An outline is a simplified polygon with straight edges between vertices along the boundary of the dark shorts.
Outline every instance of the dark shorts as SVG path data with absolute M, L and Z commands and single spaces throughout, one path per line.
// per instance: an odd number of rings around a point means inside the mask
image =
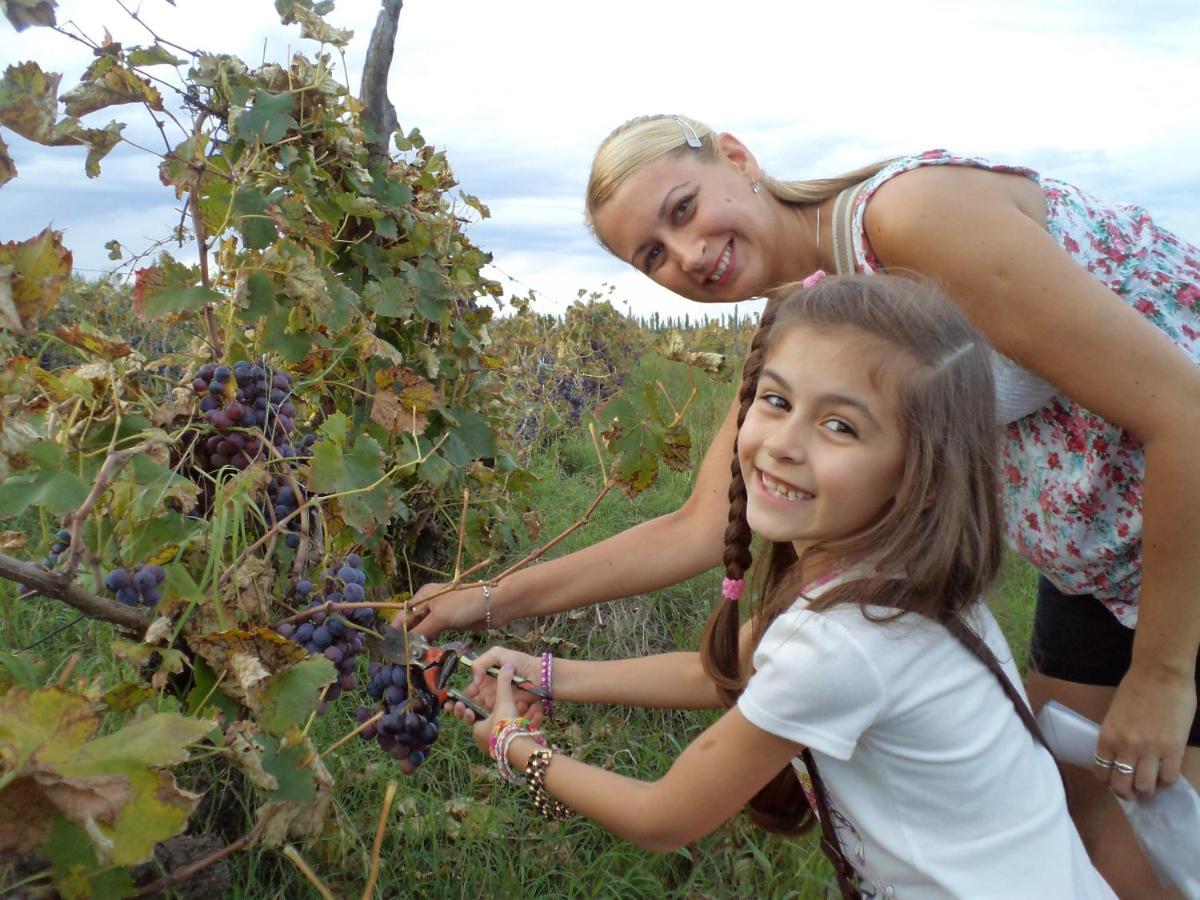
M 1093 595 L 1065 595 L 1044 577 L 1039 577 L 1037 602 L 1031 639 L 1030 662 L 1032 668 L 1045 676 L 1086 685 L 1117 686 L 1130 666 L 1134 632 L 1119 623 L 1115 616 Z M 1188 746 L 1200 746 L 1200 710 L 1193 721 L 1188 741 Z M 1197 689 L 1200 694 L 1200 664 L 1197 668 Z

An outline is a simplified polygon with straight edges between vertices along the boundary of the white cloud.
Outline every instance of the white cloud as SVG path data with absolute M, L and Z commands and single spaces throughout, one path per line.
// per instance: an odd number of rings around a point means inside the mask
M 638 307 L 697 311 L 696 306 L 666 295 L 597 247 L 581 223 L 582 196 L 591 152 L 612 127 L 635 114 L 682 111 L 742 136 L 772 173 L 792 178 L 829 174 L 881 157 L 939 146 L 1041 168 L 1104 197 L 1143 204 L 1186 237 L 1200 241 L 1200 211 L 1194 153 L 1200 142 L 1200 120 L 1190 114 L 1200 74 L 1194 43 L 1200 31 L 1200 8 L 1191 0 L 1014 0 L 1002 5 L 964 0 L 864 0 L 824 3 L 611 0 L 599 6 L 549 0 L 405 0 L 389 87 L 400 121 L 446 149 L 464 188 L 491 206 L 494 217 L 471 232 L 503 271 L 547 296 L 572 300 L 577 288 L 612 283 Z M 98 184 L 119 184 L 125 202 L 108 218 L 96 214 L 91 186 L 83 187 L 81 151 L 44 149 L 10 140 L 22 175 L 0 192 L 0 238 L 26 237 L 52 218 L 78 239 L 77 264 L 105 265 L 100 237 L 153 233 L 171 200 L 146 159 L 111 157 Z M 251 62 L 286 59 L 289 50 L 316 48 L 279 24 L 269 0 L 177 0 L 177 6 L 144 3 L 140 12 L 157 32 L 188 46 L 233 53 Z M 66 88 L 91 58 L 86 48 L 40 28 L 16 34 L 0 26 L 0 57 L 66 70 Z M 114 7 L 89 0 L 60 0 L 60 21 L 71 19 L 95 36 L 106 22 L 118 40 L 137 43 L 148 37 Z M 367 0 L 343 0 L 328 20 L 357 31 L 345 60 L 354 91 L 378 4 Z M 138 129 L 139 143 L 156 139 L 153 130 Z M 134 202 L 145 203 L 145 214 L 125 213 Z

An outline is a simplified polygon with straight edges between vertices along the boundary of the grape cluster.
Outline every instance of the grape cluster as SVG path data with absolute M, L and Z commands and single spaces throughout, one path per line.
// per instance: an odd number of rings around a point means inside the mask
M 338 678 L 327 690 L 317 712 L 324 713 L 328 703 L 336 700 L 342 691 L 356 687 L 355 667 L 357 658 L 365 646 L 364 630 L 375 625 L 375 610 L 365 607 L 342 613 L 327 614 L 323 609 L 297 624 L 283 623 L 275 629 L 281 636 L 301 644 L 313 655 L 322 654 L 334 664 L 338 672 Z M 361 568 L 361 557 L 351 552 L 339 568 L 324 570 L 320 594 L 314 596 L 314 584 L 306 578 L 295 585 L 295 594 L 311 608 L 322 606 L 327 603 L 361 602 L 365 595 L 366 574 Z
M 71 539 L 71 535 L 69 529 L 63 528 L 56 533 L 54 541 L 51 546 L 48 555 L 43 561 L 43 566 L 47 569 L 53 569 L 57 564 L 62 553 L 68 549 Z
M 298 497 L 296 489 L 284 474 L 275 474 L 267 486 L 268 500 L 274 513 L 275 521 L 281 521 L 296 511 L 304 500 L 303 490 Z M 286 533 L 285 544 L 294 550 L 299 547 L 301 539 L 299 528 L 301 522 L 299 516 L 289 520 L 285 527 Z
M 117 568 L 109 572 L 104 581 L 105 589 L 114 594 L 119 602 L 129 606 L 143 605 L 147 607 L 153 607 L 162 599 L 159 587 L 167 574 L 161 566 L 154 564 L 139 564 L 131 571 L 125 568 Z
M 436 698 L 427 689 L 421 677 L 420 669 L 400 664 L 382 664 L 374 661 L 368 668 L 370 680 L 366 690 L 371 698 L 382 704 L 384 714 L 382 718 L 363 729 L 359 735 L 365 740 L 376 740 L 382 749 L 397 760 L 406 760 L 414 767 L 423 764 L 439 733 L 438 718 L 441 708 Z M 364 706 L 356 709 L 356 719 L 360 724 L 369 720 L 379 711 L 375 708 Z
M 200 397 L 200 411 L 217 432 L 197 447 L 201 465 L 212 472 L 228 465 L 240 470 L 266 454 L 265 441 L 272 443 L 282 456 L 292 458 L 313 445 L 315 437 L 307 434 L 298 449 L 291 440 L 297 410 L 291 400 L 291 375 L 243 360 L 232 366 L 209 363 L 200 366 L 191 387 Z

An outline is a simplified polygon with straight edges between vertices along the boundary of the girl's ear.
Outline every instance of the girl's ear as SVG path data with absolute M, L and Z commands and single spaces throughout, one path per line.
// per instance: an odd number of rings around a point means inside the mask
M 761 181 L 762 172 L 757 160 L 748 148 L 738 139 L 731 134 L 723 131 L 716 136 L 716 145 L 722 156 L 729 161 L 752 181 Z

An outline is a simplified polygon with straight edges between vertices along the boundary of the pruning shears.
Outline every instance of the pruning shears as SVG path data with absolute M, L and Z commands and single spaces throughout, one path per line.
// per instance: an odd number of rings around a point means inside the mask
M 490 713 L 449 683 L 460 661 L 473 662 L 478 657 L 469 643 L 454 641 L 434 645 L 422 636 L 409 633 L 384 623 L 378 637 L 368 636 L 368 645 L 376 655 L 388 662 L 406 664 L 419 670 L 426 689 L 442 703 L 452 699 L 462 703 L 480 718 L 487 718 Z M 543 699 L 548 699 L 547 692 L 521 676 L 514 676 L 513 683 L 522 689 Z M 494 677 L 499 673 L 498 667 L 491 667 L 486 671 Z

